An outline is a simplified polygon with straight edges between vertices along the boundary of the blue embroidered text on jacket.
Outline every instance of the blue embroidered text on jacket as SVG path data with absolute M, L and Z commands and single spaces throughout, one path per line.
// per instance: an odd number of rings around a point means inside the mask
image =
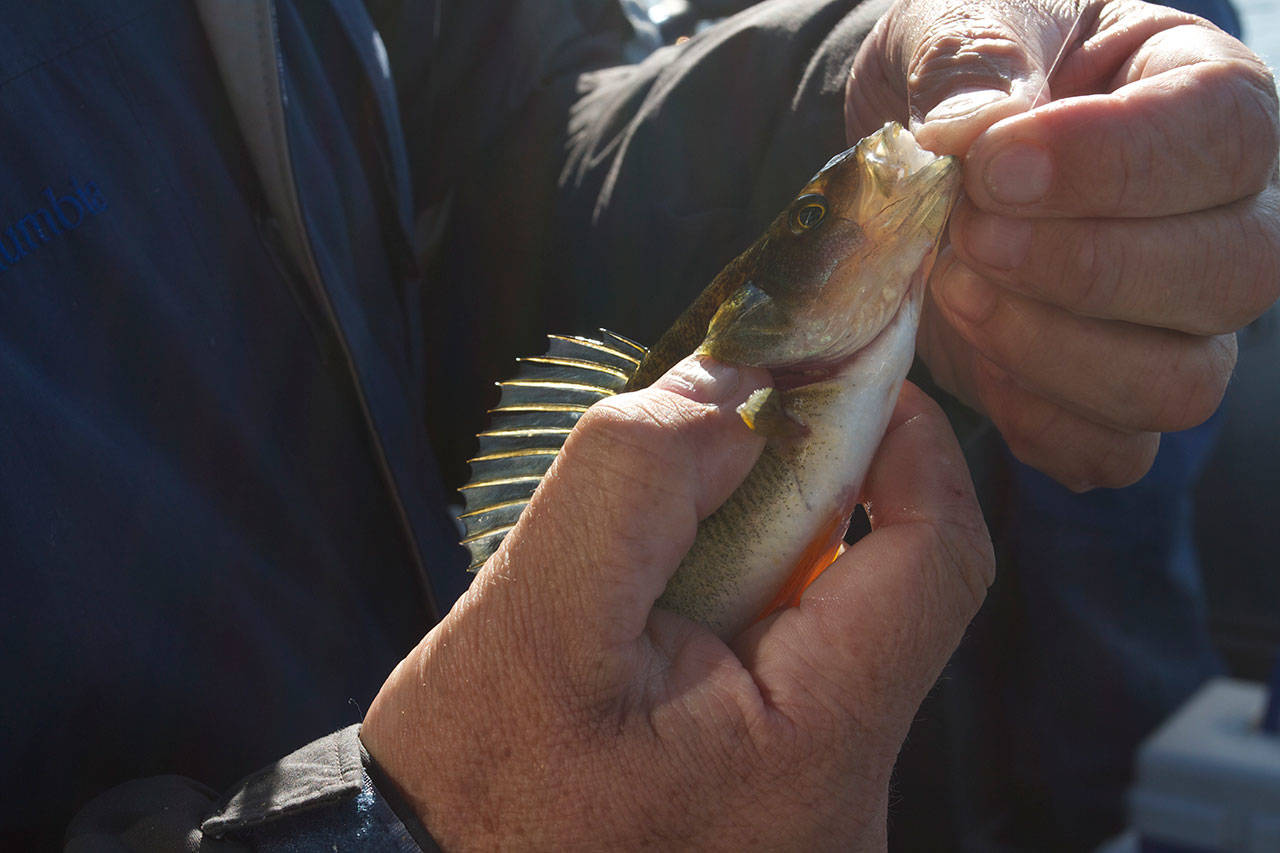
M 57 196 L 51 186 L 46 188 L 43 194 L 48 206 L 37 208 L 12 224 L 0 234 L 0 272 L 47 243 L 79 226 L 91 215 L 95 215 L 106 209 L 107 202 L 99 187 L 91 180 L 82 184 L 75 180 L 71 180 L 71 193 Z

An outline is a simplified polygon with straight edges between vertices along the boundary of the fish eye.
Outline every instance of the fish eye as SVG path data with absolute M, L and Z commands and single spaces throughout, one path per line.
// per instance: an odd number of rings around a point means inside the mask
M 820 194 L 808 194 L 798 199 L 791 215 L 791 230 L 797 234 L 810 230 L 820 224 L 825 217 L 827 210 L 825 197 Z

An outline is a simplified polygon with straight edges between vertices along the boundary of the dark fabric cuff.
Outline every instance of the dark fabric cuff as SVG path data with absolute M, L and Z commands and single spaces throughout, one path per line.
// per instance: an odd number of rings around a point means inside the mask
M 365 769 L 365 754 L 358 737 L 359 726 L 354 725 L 313 742 L 243 781 L 202 821 L 201 830 L 206 838 L 235 840 L 257 851 L 306 851 L 324 849 L 386 851 L 439 851 L 438 846 L 415 820 L 411 830 L 388 803 Z
M 413 810 L 403 798 L 394 782 L 381 769 L 361 744 L 361 755 L 365 771 L 374 788 L 407 832 L 425 853 L 443 853 L 442 849 L 418 818 Z
M 85 807 L 68 828 L 64 848 L 71 853 L 184 850 L 217 853 L 335 850 L 386 851 L 393 853 L 435 852 L 440 849 L 406 808 L 389 804 L 380 791 L 399 797 L 388 780 L 377 785 L 364 766 L 368 759 L 358 738 L 359 726 L 354 725 L 313 742 L 236 784 L 219 802 L 213 790 L 180 776 L 166 776 L 132 781 L 105 792 Z
M 330 802 L 353 797 L 361 791 L 364 777 L 360 756 L 359 725 L 353 725 L 311 743 L 244 779 L 232 790 L 200 825 L 206 836 L 218 837 L 270 822 L 289 815 L 314 809 Z

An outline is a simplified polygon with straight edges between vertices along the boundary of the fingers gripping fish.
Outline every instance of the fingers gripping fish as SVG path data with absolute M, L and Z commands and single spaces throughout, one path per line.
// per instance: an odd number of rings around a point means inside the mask
M 603 329 L 600 340 L 553 336 L 545 356 L 520 360 L 517 376 L 504 383 L 491 429 L 480 434 L 463 518 L 473 571 L 486 561 L 512 527 L 576 421 L 591 403 L 617 393 L 647 386 L 694 350 L 721 361 L 768 368 L 775 385 L 752 396 L 740 411 L 743 421 L 769 438 L 758 462 L 725 504 L 699 524 L 696 540 L 656 604 L 707 625 L 722 638 L 732 637 L 756 619 L 793 600 L 836 556 L 867 471 L 912 361 L 924 289 L 941 233 L 961 185 L 957 161 L 927 152 L 899 125 L 891 122 L 828 162 L 747 251 L 729 263 L 650 350 Z

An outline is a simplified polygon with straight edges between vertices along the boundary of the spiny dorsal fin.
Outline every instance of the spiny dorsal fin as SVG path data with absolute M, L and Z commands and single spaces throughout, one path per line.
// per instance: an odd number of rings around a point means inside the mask
M 518 359 L 516 376 L 499 384 L 501 396 L 488 429 L 478 435 L 479 453 L 469 461 L 472 477 L 462 489 L 467 504 L 460 518 L 466 530 L 462 543 L 470 552 L 472 572 L 480 568 L 514 525 L 578 419 L 592 403 L 622 391 L 646 354 L 645 347 L 601 328 L 599 340 L 581 337 L 549 336 L 549 347 L 544 356 Z

